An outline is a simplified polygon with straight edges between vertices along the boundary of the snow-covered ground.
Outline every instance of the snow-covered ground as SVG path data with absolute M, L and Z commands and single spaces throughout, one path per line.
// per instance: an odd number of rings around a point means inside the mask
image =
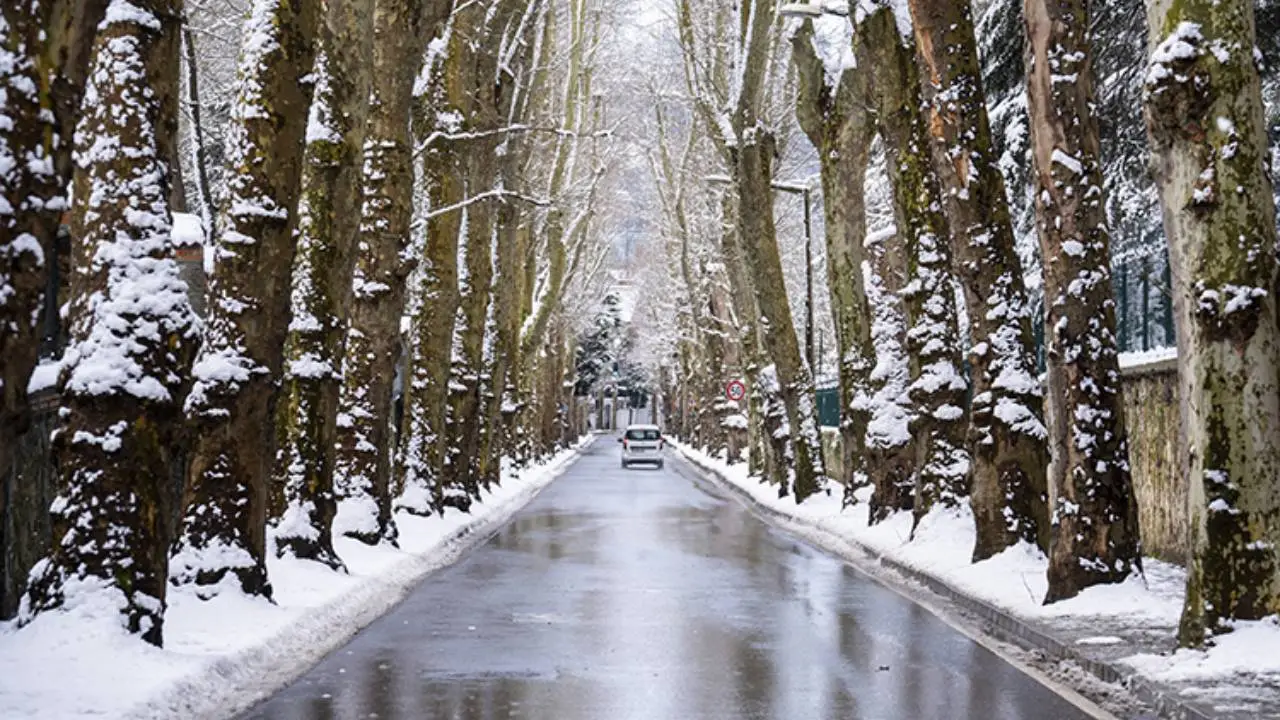
M 421 518 L 398 513 L 400 548 L 373 547 L 342 537 L 334 542 L 350 573 L 343 576 L 313 562 L 270 558 L 268 563 L 276 604 L 230 592 L 206 603 L 187 591 L 171 591 L 165 622 L 166 647 L 159 650 L 123 633 L 113 609 L 82 605 L 67 611 L 44 615 L 25 628 L 0 624 L 0 718 L 7 720 L 96 718 L 146 718 L 150 720 L 225 719 L 279 689 L 400 601 L 428 573 L 454 561 L 478 535 L 505 522 L 565 469 L 578 453 L 569 449 L 541 465 L 516 473 L 505 470 L 502 485 L 484 496 L 468 516 L 452 510 L 445 517 Z
M 1096 659 L 1120 663 L 1152 681 L 1170 686 L 1179 695 L 1230 717 L 1280 718 L 1280 618 L 1238 624 L 1234 632 L 1218 638 L 1216 646 L 1206 651 L 1173 650 L 1185 587 L 1184 569 L 1152 558 L 1143 559 L 1145 573 L 1122 584 L 1090 588 L 1074 599 L 1045 606 L 1047 559 L 1036 547 L 1023 543 L 981 563 L 970 563 L 975 534 L 971 511 L 938 511 L 925 518 L 910 542 L 912 513 L 900 513 L 870 528 L 866 502 L 842 511 L 840 492 L 813 496 L 798 506 L 792 497 L 777 498 L 777 489 L 748 476 L 745 463 L 729 464 L 688 447 L 676 445 L 686 457 L 748 493 L 758 503 L 791 519 L 796 527 L 815 529 L 814 539 L 828 547 L 833 537 L 936 577 L 956 589 L 1044 629 L 1060 641 L 1077 646 Z

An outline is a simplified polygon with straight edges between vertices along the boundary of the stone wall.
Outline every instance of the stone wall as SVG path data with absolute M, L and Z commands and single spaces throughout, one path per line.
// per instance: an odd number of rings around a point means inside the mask
M 1139 511 L 1142 539 L 1146 554 L 1180 564 L 1184 564 L 1188 549 L 1188 479 L 1179 462 L 1177 447 L 1181 436 L 1176 364 L 1173 359 L 1146 364 L 1124 370 L 1124 395 L 1126 419 L 1129 430 L 1130 458 Z
M 1180 434 L 1176 368 L 1176 359 L 1164 359 L 1123 370 L 1125 411 L 1130 435 L 1130 456 L 1144 548 L 1147 555 L 1180 564 L 1184 564 L 1187 551 L 1188 515 L 1187 511 L 1188 481 L 1178 462 L 1177 450 Z M 832 477 L 845 477 L 839 470 L 841 438 L 836 429 L 823 427 L 823 444 L 825 461 Z
M 16 615 L 29 568 L 45 554 L 52 530 L 48 510 L 55 493 L 54 467 L 50 455 L 50 440 L 56 419 L 57 393 L 50 389 L 32 397 L 33 418 L 31 427 L 19 440 L 13 471 L 8 477 L 0 479 L 6 501 L 0 519 L 0 551 L 4 553 L 3 572 L 0 578 L 0 618 L 10 618 Z

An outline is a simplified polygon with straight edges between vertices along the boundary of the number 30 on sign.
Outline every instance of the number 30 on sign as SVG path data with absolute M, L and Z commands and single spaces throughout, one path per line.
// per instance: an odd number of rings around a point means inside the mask
M 742 400 L 746 395 L 746 385 L 740 380 L 735 379 L 727 383 L 725 387 L 725 394 L 728 399 L 735 402 Z

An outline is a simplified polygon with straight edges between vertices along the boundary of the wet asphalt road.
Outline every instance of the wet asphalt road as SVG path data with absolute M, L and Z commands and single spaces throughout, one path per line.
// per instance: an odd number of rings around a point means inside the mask
M 528 720 L 869 719 L 941 720 L 954 718 L 1064 720 L 1089 716 L 925 611 L 832 558 L 769 527 L 669 455 L 666 469 L 619 469 L 617 445 L 606 436 L 497 534 L 456 564 L 431 576 L 401 604 L 286 689 L 241 717 L 247 720 L 384 720 L 524 718 Z

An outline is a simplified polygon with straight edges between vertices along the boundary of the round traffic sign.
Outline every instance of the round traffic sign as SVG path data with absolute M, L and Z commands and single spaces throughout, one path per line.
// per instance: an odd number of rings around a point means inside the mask
M 729 400 L 737 402 L 745 398 L 747 390 L 745 384 L 740 380 L 735 379 L 727 383 L 725 390 L 726 396 Z

